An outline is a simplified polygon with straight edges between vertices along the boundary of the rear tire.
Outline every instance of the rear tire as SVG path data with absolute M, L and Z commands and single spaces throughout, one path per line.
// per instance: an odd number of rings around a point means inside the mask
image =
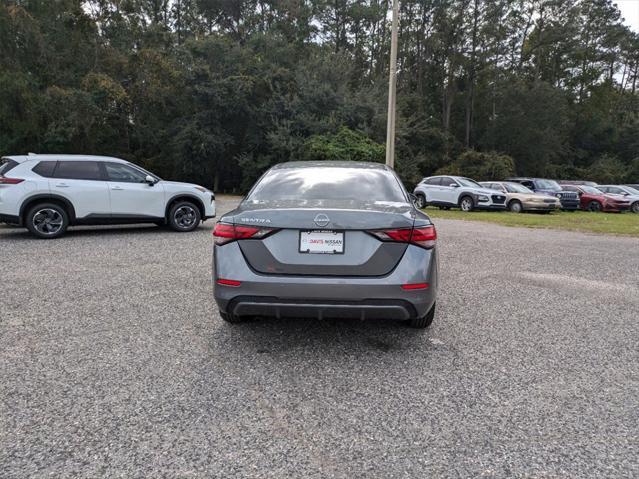
M 187 201 L 178 201 L 170 207 L 168 218 L 168 225 L 174 230 L 180 232 L 188 232 L 192 231 L 198 227 L 201 221 L 201 214 L 199 208 L 191 202 Z
M 25 218 L 25 225 L 30 232 L 39 239 L 54 239 L 63 235 L 67 230 L 69 223 L 69 217 L 65 209 L 58 204 L 45 202 L 37 204 L 30 209 Z
M 639 214 L 639 201 L 633 203 L 630 208 L 631 212 Z
M 421 209 L 426 207 L 427 203 L 426 204 L 426 199 L 424 195 L 418 193 L 416 196 L 417 200 L 416 201 L 416 205 L 418 209 Z
M 518 200 L 513 200 L 508 204 L 508 208 L 510 212 L 516 213 L 520 213 L 523 211 L 523 207 L 522 203 Z
M 233 324 L 241 323 L 243 320 L 242 318 L 226 312 L 224 312 L 220 310 L 219 313 L 222 319 L 226 322 Z
M 409 327 L 417 329 L 421 329 L 429 327 L 433 323 L 436 308 L 436 304 L 433 305 L 426 315 L 420 318 L 413 318 L 409 320 Z
M 471 196 L 463 196 L 460 200 L 460 209 L 465 212 L 471 212 L 474 208 L 474 202 Z

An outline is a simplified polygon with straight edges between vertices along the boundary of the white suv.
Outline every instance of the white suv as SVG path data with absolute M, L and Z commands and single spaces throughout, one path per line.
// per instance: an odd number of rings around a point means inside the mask
M 182 232 L 192 231 L 204 220 L 215 216 L 215 198 L 212 192 L 198 185 L 165 181 L 134 164 L 117 158 L 79 155 L 48 155 L 30 154 L 26 156 L 11 156 L 0 158 L 0 222 L 25 226 L 31 233 L 40 238 L 55 238 L 63 235 L 69 225 L 94 224 L 117 224 L 151 222 L 160 225 L 167 224 L 174 230 Z
M 489 189 L 468 178 L 456 176 L 435 176 L 422 179 L 413 192 L 417 198 L 417 206 L 422 208 L 428 205 L 438 206 L 442 208 L 458 207 L 463 211 L 467 212 L 476 209 L 506 210 L 506 195 L 500 191 Z

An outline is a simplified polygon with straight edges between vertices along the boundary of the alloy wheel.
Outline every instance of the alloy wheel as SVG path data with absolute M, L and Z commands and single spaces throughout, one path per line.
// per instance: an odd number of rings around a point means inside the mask
M 50 208 L 44 208 L 37 211 L 33 216 L 32 222 L 35 229 L 40 233 L 44 235 L 51 236 L 56 234 L 63 228 L 63 217 L 57 210 Z
M 467 197 L 465 197 L 462 201 L 460 206 L 462 211 L 466 212 L 470 212 L 471 211 L 473 207 L 473 203 L 471 199 Z
M 185 205 L 180 207 L 175 211 L 174 215 L 174 219 L 177 226 L 182 229 L 187 229 L 193 226 L 197 218 L 197 214 L 193 207 Z

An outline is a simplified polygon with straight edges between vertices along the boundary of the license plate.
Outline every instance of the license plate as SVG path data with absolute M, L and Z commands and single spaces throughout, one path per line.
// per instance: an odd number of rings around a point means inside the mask
M 300 231 L 299 253 L 324 254 L 342 254 L 344 251 L 344 232 L 328 231 Z

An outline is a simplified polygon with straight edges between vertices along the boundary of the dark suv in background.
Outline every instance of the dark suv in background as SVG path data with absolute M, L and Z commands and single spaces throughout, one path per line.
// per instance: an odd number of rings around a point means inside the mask
M 577 193 L 572 191 L 565 191 L 557 181 L 553 180 L 539 178 L 517 177 L 515 178 L 508 178 L 504 181 L 517 182 L 537 193 L 545 194 L 559 198 L 562 210 L 573 211 L 580 209 L 580 199 Z

